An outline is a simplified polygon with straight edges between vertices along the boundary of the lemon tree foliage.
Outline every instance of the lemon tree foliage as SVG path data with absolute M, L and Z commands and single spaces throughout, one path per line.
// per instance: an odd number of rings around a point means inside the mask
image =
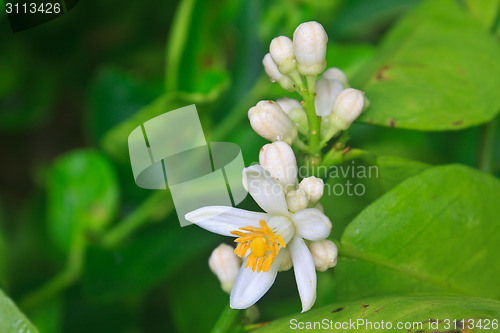
M 500 302 L 488 299 L 469 297 L 443 296 L 385 296 L 346 302 L 338 302 L 303 314 L 299 314 L 279 319 L 254 332 L 260 333 L 273 332 L 273 333 L 288 332 L 292 329 L 310 332 L 323 332 L 327 331 L 342 332 L 373 332 L 377 331 L 412 332 L 460 331 L 465 325 L 466 332 L 476 332 L 485 330 L 498 331 L 498 319 L 500 315 Z
M 370 99 L 371 107 L 359 120 L 363 122 L 385 126 L 427 131 L 460 129 L 490 121 L 500 110 L 500 100 L 493 97 L 500 84 L 500 46 L 494 36 L 484 29 L 481 24 L 462 8 L 457 1 L 450 0 L 436 1 L 424 1 L 396 25 L 385 38 L 373 60 L 361 69 L 354 78 L 353 86 L 362 88 Z

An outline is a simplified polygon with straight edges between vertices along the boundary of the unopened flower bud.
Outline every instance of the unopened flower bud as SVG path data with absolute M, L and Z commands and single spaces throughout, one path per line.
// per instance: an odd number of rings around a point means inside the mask
M 294 91 L 295 87 L 293 82 L 291 78 L 283 74 L 279 71 L 277 66 L 274 62 L 270 54 L 268 52 L 263 59 L 263 63 L 265 71 L 270 78 L 272 82 L 278 82 L 285 90 L 290 91 Z
M 305 178 L 300 182 L 299 187 L 299 189 L 304 191 L 307 196 L 310 203 L 316 203 L 322 197 L 324 190 L 324 184 L 323 179 L 312 176 L 310 177 Z
M 278 104 L 272 101 L 260 101 L 248 111 L 248 115 L 252 128 L 260 135 L 266 139 L 272 141 L 282 140 L 291 145 L 297 134 L 297 127 L 281 108 Z
M 346 75 L 343 71 L 338 68 L 333 67 L 328 69 L 321 76 L 327 79 L 340 81 L 344 87 L 344 88 L 348 88 L 349 86 L 348 79 Z
M 326 66 L 326 52 L 328 37 L 322 25 L 317 22 L 312 21 L 300 24 L 295 31 L 293 35 L 293 43 L 295 56 L 297 63 L 298 71 L 304 75 L 316 75 L 322 72 Z
M 277 66 L 279 71 L 284 74 L 288 74 L 296 68 L 296 65 L 294 52 L 293 43 L 291 39 L 285 36 L 280 36 L 275 38 L 271 41 L 269 50 L 272 58 L 274 62 Z
M 334 105 L 333 110 L 330 121 L 337 127 L 342 130 L 347 129 L 361 113 L 363 109 L 364 103 L 364 93 L 356 89 L 351 88 L 347 88 L 338 96 L 336 100 Z
M 276 101 L 295 124 L 299 132 L 304 135 L 308 134 L 309 129 L 309 125 L 307 115 L 300 102 L 294 99 L 284 97 Z
M 299 189 L 300 190 L 295 190 L 289 191 L 286 195 L 286 200 L 288 208 L 292 213 L 305 209 L 308 206 L 309 202 L 306 194 L 303 190 Z
M 289 270 L 292 266 L 293 264 L 290 252 L 287 248 L 284 248 L 280 250 L 283 251 L 283 252 L 280 264 L 279 271 L 285 271 Z
M 226 244 L 221 244 L 214 250 L 209 258 L 209 266 L 212 272 L 216 275 L 220 282 L 222 288 L 226 293 L 230 293 L 240 268 L 241 264 L 241 260 L 234 252 L 234 248 Z
M 268 144 L 261 148 L 259 156 L 259 162 L 262 167 L 269 172 L 272 177 L 276 178 L 286 191 L 296 188 L 297 182 L 297 176 L 298 170 L 295 156 L 291 147 L 286 143 L 282 141 L 278 141 Z
M 332 113 L 333 107 L 335 102 L 337 98 L 344 89 L 343 85 L 340 81 L 326 78 L 324 73 L 321 78 L 317 82 L 315 92 L 316 92 L 315 103 L 315 109 L 317 115 L 323 117 L 327 116 Z
M 322 240 L 318 241 L 314 241 L 309 243 L 309 249 L 313 258 L 314 263 L 317 270 L 323 272 L 332 267 L 336 266 L 337 262 L 337 258 L 338 252 L 337 247 L 333 241 L 327 240 Z
M 313 208 L 315 208 L 321 212 L 324 213 L 324 209 L 322 204 L 321 203 L 317 203 L 315 207 Z

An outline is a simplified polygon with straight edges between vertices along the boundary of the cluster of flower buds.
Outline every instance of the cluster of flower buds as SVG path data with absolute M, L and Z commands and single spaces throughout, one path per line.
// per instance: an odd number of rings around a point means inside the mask
M 321 118 L 321 143 L 325 143 L 342 131 L 347 129 L 362 112 L 366 101 L 363 92 L 349 87 L 347 76 L 339 68 L 330 68 L 325 71 L 326 65 L 326 54 L 328 37 L 322 25 L 313 21 L 300 24 L 293 34 L 293 40 L 285 36 L 280 36 L 273 39 L 270 44 L 269 53 L 265 55 L 263 62 L 265 70 L 272 82 L 279 82 L 282 87 L 289 91 L 300 91 L 304 89 L 304 84 L 301 75 L 316 80 L 314 107 L 317 116 Z M 291 144 L 298 132 L 301 135 L 306 136 L 309 130 L 309 125 L 307 115 L 300 102 L 289 98 L 284 98 L 277 101 L 283 113 L 270 108 L 262 108 L 262 101 L 256 106 L 260 113 L 249 112 L 250 122 L 258 134 L 271 141 L 282 140 Z M 276 123 L 263 125 L 266 121 Z
M 332 138 L 348 128 L 361 113 L 366 103 L 364 93 L 350 87 L 347 77 L 344 72 L 337 68 L 326 69 L 326 54 L 328 37 L 322 25 L 316 22 L 307 22 L 298 26 L 293 35 L 293 40 L 285 36 L 276 37 L 271 41 L 269 52 L 263 60 L 265 70 L 272 82 L 277 82 L 287 91 L 297 91 L 303 98 L 304 102 L 285 97 L 274 101 L 265 100 L 259 102 L 247 112 L 252 127 L 260 136 L 272 142 L 260 148 L 259 162 L 269 175 L 277 180 L 277 185 L 284 195 L 290 216 L 300 214 L 304 210 L 315 208 L 322 212 L 322 207 L 319 201 L 324 193 L 324 183 L 322 179 L 312 176 L 298 181 L 298 170 L 296 158 L 291 145 L 295 144 L 297 148 L 306 151 L 310 148 L 301 139 L 306 136 L 309 145 L 311 137 L 315 137 L 314 143 L 321 149 Z M 224 290 L 230 292 L 241 263 L 240 258 L 234 254 L 232 247 L 224 244 L 214 250 L 209 261 L 210 267 L 219 279 Z M 337 262 L 337 246 L 323 235 L 323 238 L 308 238 L 306 243 L 312 257 L 316 270 L 323 271 L 335 266 Z M 292 259 L 288 250 L 284 249 L 279 270 L 289 270 L 292 266 Z

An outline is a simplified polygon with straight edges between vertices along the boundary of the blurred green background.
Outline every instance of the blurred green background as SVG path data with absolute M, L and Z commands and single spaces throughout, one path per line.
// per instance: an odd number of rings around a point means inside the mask
M 285 93 L 264 76 L 261 61 L 272 38 L 281 34 L 291 36 L 296 26 L 304 21 L 315 20 L 323 24 L 329 36 L 328 65 L 342 68 L 350 78 L 374 58 L 377 48 L 386 33 L 400 18 L 419 4 L 420 0 L 341 0 L 335 1 L 307 0 L 239 1 L 235 0 L 133 1 L 106 1 L 82 0 L 75 8 L 56 20 L 18 33 L 11 33 L 6 15 L 0 13 L 0 286 L 42 332 L 206 332 L 211 328 L 228 300 L 214 275 L 210 273 L 207 260 L 211 250 L 224 239 L 193 226 L 180 229 L 168 192 L 143 190 L 135 186 L 128 157 L 127 136 L 141 122 L 162 113 L 186 105 L 196 103 L 207 138 L 240 144 L 246 164 L 257 161 L 259 149 L 266 142 L 251 130 L 246 115 L 247 109 L 262 99 L 277 99 Z M 381 155 L 397 156 L 430 164 L 461 163 L 475 167 L 481 166 L 482 126 L 446 132 L 426 132 L 356 123 L 350 132 L 351 145 Z M 290 270 L 278 276 L 278 282 L 258 305 L 264 321 L 300 311 L 293 274 Z M 339 197 L 323 203 L 334 224 L 333 239 L 339 239 L 344 227 L 365 207 L 383 193 L 379 185 L 367 179 L 367 194 L 362 197 Z M 486 30 L 494 21 L 498 1 L 482 1 L 480 5 L 464 0 L 456 3 Z M 332 303 L 336 297 L 330 282 L 333 272 L 320 273 L 317 306 Z M 499 139 L 492 155 L 493 172 L 498 176 Z M 241 205 L 252 210 L 257 207 L 250 199 Z

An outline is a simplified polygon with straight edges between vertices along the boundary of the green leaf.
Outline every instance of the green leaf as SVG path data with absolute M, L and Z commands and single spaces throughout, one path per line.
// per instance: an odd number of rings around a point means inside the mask
M 465 166 L 452 165 L 431 168 L 402 182 L 367 208 L 350 223 L 342 236 L 339 248 L 341 254 L 335 273 L 338 300 L 347 300 L 390 293 L 449 292 L 494 298 L 500 298 L 500 286 L 497 280 L 500 273 L 500 266 L 496 264 L 500 241 L 498 228 L 500 180 Z
M 174 225 L 168 227 L 158 226 L 139 235 L 130 243 L 117 250 L 108 250 L 96 248 L 91 248 L 87 251 L 86 268 L 84 279 L 84 287 L 87 293 L 95 299 L 106 300 L 111 300 L 144 292 L 148 290 L 162 280 L 175 273 L 192 258 L 212 245 L 218 238 L 195 226 L 180 227 L 176 218 L 170 220 L 166 223 Z
M 375 48 L 368 44 L 345 44 L 347 45 L 328 43 L 327 48 L 327 54 L 326 58 L 328 67 L 336 67 L 342 69 L 346 74 L 349 77 L 356 72 L 373 58 L 375 52 Z
M 36 327 L 31 324 L 24 314 L 22 314 L 13 302 L 4 294 L 2 290 L 0 290 L 0 332 L 5 333 L 37 333 L 38 331 Z
M 325 191 L 321 201 L 325 211 L 326 215 L 331 217 L 334 222 L 333 230 L 331 235 L 332 239 L 339 239 L 344 229 L 352 219 L 371 203 L 402 181 L 421 172 L 429 167 L 429 165 L 419 162 L 397 157 L 377 157 L 373 164 L 360 161 L 345 163 L 330 170 L 330 177 L 325 187 Z
M 495 23 L 498 13 L 500 9 L 500 0 L 464 0 L 467 8 L 473 17 L 480 21 L 484 28 L 488 30 L 492 29 Z
M 274 321 L 255 332 L 260 333 L 272 332 L 273 333 L 288 332 L 302 328 L 308 332 L 323 332 L 327 331 L 344 332 L 374 332 L 378 331 L 411 332 L 462 331 L 459 327 L 461 319 L 472 319 L 475 325 L 481 324 L 484 329 L 487 318 L 489 330 L 498 331 L 492 323 L 500 317 L 500 302 L 487 299 L 468 297 L 444 296 L 410 296 L 406 297 L 394 296 L 386 296 L 375 298 L 363 299 L 351 302 L 342 302 L 333 304 L 301 314 L 297 314 Z M 478 327 L 472 328 L 472 322 L 469 322 L 467 332 L 483 331 Z M 375 322 L 380 325 L 382 321 L 386 324 L 382 328 L 376 329 Z M 398 323 L 411 325 L 398 330 Z M 457 320 L 457 330 L 454 329 L 454 320 Z M 326 326 L 321 326 L 322 322 Z
M 500 110 L 500 101 L 497 97 L 497 91 L 500 84 L 500 47 L 494 36 L 487 33 L 479 23 L 458 6 L 457 2 L 451 0 L 431 1 L 424 2 L 396 25 L 386 37 L 373 61 L 359 71 L 353 82 L 353 86 L 363 89 L 371 103 L 370 108 L 360 117 L 360 121 L 385 126 L 427 131 L 440 130 L 452 130 L 469 127 L 490 121 Z
M 71 244 L 85 232 L 93 232 L 97 233 L 104 229 L 114 216 L 116 212 L 119 198 L 119 193 L 117 181 L 112 165 L 103 155 L 93 150 L 77 150 L 63 156 L 56 161 L 49 175 L 48 184 L 48 205 L 47 214 L 49 234 L 52 240 L 59 249 L 67 252 Z
M 378 156 L 376 164 L 378 168 L 379 178 L 382 188 L 384 192 L 388 191 L 406 179 L 410 177 L 418 174 L 429 168 L 429 165 L 421 162 L 395 157 L 384 156 L 379 158 Z

